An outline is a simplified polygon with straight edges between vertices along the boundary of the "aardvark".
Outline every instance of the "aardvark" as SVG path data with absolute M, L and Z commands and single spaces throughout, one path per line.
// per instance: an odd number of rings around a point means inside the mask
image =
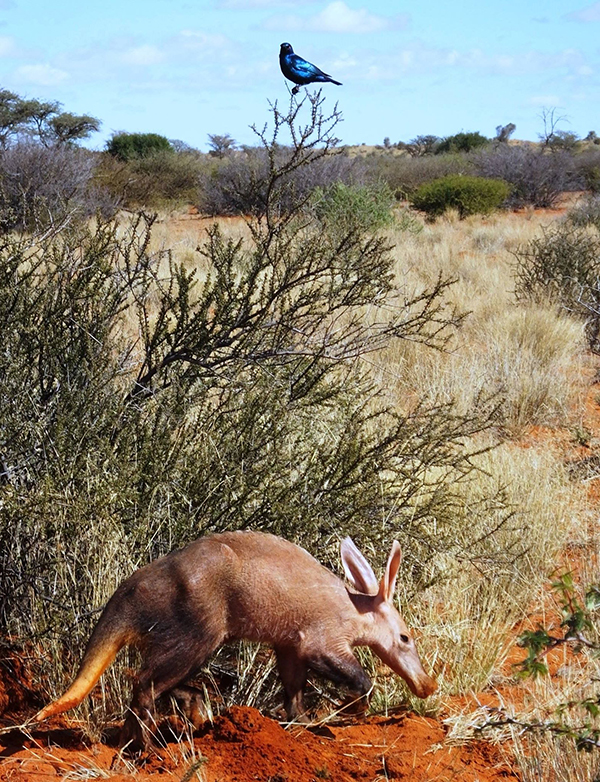
M 310 669 L 347 688 L 358 697 L 367 695 L 372 684 L 351 650 L 357 646 L 368 646 L 423 699 L 435 691 L 436 683 L 423 669 L 412 636 L 392 602 L 401 555 L 398 541 L 394 541 L 383 577 L 379 583 L 371 567 L 350 538 L 341 542 L 341 559 L 350 587 L 300 547 L 275 535 L 246 531 L 209 535 L 134 572 L 117 589 L 106 606 L 92 634 L 78 674 L 66 692 L 35 715 L 38 721 L 71 709 L 81 703 L 123 646 L 134 645 L 141 650 L 143 662 L 120 741 L 143 747 L 147 732 L 141 728 L 152 724 L 154 699 L 177 688 L 195 673 L 222 643 L 242 639 L 268 643 L 274 647 L 284 692 L 284 705 L 290 721 L 304 716 L 303 689 Z

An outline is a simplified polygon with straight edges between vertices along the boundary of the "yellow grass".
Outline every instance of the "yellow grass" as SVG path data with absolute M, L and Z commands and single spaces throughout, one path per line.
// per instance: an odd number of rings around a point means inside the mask
M 501 678 L 502 665 L 514 640 L 515 624 L 531 610 L 567 541 L 575 539 L 587 545 L 585 501 L 580 487 L 569 479 L 558 455 L 543 446 L 522 449 L 515 440 L 535 424 L 567 428 L 580 419 L 585 390 L 583 378 L 586 359 L 581 322 L 547 307 L 517 302 L 514 293 L 512 253 L 557 217 L 532 213 L 518 215 L 507 213 L 459 221 L 452 216 L 425 227 L 419 234 L 392 230 L 398 291 L 414 292 L 434 282 L 440 274 L 457 279 L 448 292 L 448 302 L 469 315 L 444 353 L 407 341 L 367 360 L 394 405 L 403 410 L 413 400 L 454 401 L 459 411 L 468 414 L 482 404 L 498 405 L 497 428 L 490 441 L 500 446 L 478 459 L 479 473 L 460 488 L 461 507 L 457 510 L 469 535 L 476 527 L 481 539 L 477 555 L 468 561 L 449 553 L 431 565 L 445 575 L 409 604 L 410 585 L 400 585 L 401 601 L 409 622 L 416 632 L 426 666 L 434 671 L 440 682 L 440 693 L 428 703 L 411 701 L 415 708 L 427 709 L 448 703 L 448 697 L 488 688 Z M 174 260 L 205 275 L 206 269 L 198 250 L 210 221 L 186 216 L 169 217 L 157 223 L 153 237 L 154 250 L 171 249 Z M 491 535 L 501 520 L 501 511 L 479 511 L 478 499 L 502 485 L 508 505 L 515 511 L 498 534 Z M 383 677 L 374 705 L 377 709 L 407 695 L 397 678 Z M 226 234 L 236 239 L 248 236 L 243 220 L 217 220 Z M 551 779 L 555 777 L 536 775 L 527 765 L 525 743 L 514 744 L 525 779 Z M 574 692 L 560 681 L 539 697 L 551 704 Z M 593 779 L 585 774 L 564 779 Z M 460 527 L 456 547 L 460 551 Z
M 473 218 L 463 221 L 445 220 L 425 228 L 422 233 L 396 235 L 396 268 L 399 285 L 413 291 L 434 282 L 440 273 L 457 281 L 449 290 L 448 299 L 459 311 L 470 313 L 443 354 L 411 342 L 400 343 L 380 357 L 378 364 L 381 379 L 401 407 L 405 398 L 415 396 L 442 401 L 455 400 L 462 412 L 467 412 L 493 396 L 500 409 L 499 423 L 507 432 L 518 433 L 530 424 L 558 424 L 566 422 L 577 403 L 584 360 L 582 323 L 541 305 L 522 305 L 515 300 L 512 270 L 514 260 L 512 252 L 535 236 L 549 219 L 502 214 L 491 218 Z

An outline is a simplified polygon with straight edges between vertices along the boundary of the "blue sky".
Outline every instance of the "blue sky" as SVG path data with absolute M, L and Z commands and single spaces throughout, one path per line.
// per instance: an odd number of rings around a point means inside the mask
M 102 131 L 88 144 L 99 149 L 114 130 L 156 132 L 206 150 L 207 134 L 229 134 L 241 143 L 254 143 L 249 124 L 262 125 L 268 118 L 268 100 L 288 101 L 288 94 L 278 64 L 279 43 L 289 40 L 296 52 L 344 83 L 342 87 L 326 85 L 328 101 L 338 100 L 345 121 L 337 130 L 344 143 L 381 143 L 384 137 L 406 141 L 419 134 L 446 135 L 467 129 L 493 135 L 498 124 L 517 123 L 515 137 L 534 139 L 543 126 L 539 115 L 546 106 L 569 118 L 561 127 L 585 135 L 594 128 L 600 135 L 600 3 L 577 0 L 483 0 L 399 2 L 388 0 L 205 0 L 87 0 L 0 0 L 0 85 L 28 97 L 61 101 L 67 111 L 92 114 L 102 120 Z

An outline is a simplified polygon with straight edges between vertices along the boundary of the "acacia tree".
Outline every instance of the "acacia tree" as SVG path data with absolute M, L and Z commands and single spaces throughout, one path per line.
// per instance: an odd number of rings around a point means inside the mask
M 0 92 L 0 146 L 5 149 L 13 140 L 24 137 L 32 138 L 46 146 L 83 140 L 99 130 L 101 124 L 99 120 L 89 115 L 76 115 L 69 112 L 62 112 L 60 103 L 55 101 L 45 102 L 34 99 L 26 99 L 3 88 Z
M 209 155 L 222 159 L 227 156 L 236 149 L 237 145 L 234 139 L 228 134 L 218 135 L 220 134 L 209 134 L 208 137 L 210 149 Z
M 427 135 L 420 135 L 410 140 L 406 147 L 410 155 L 414 157 L 422 157 L 422 156 L 434 154 L 441 141 L 441 138 L 432 134 Z
M 559 128 L 559 125 L 569 121 L 567 115 L 559 115 L 556 107 L 551 108 L 544 108 L 539 116 L 543 124 L 543 132 L 538 134 L 541 143 L 540 150 L 542 152 L 549 150 L 553 152 L 565 150 L 573 151 L 580 137 L 572 131 L 566 131 Z
M 93 132 L 97 132 L 100 128 L 100 124 L 99 120 L 89 115 L 77 115 L 70 112 L 62 112 L 50 117 L 47 124 L 48 128 L 48 135 L 50 140 L 60 144 L 81 140 L 90 136 Z

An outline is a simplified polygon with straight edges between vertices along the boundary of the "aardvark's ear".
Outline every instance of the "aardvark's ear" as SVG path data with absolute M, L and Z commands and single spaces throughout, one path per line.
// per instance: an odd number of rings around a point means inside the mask
M 348 580 L 355 588 L 359 592 L 366 594 L 373 595 L 377 594 L 379 587 L 377 579 L 371 567 L 363 555 L 356 546 L 350 537 L 346 537 L 341 543 L 340 550 L 342 562 L 345 574 Z
M 398 541 L 394 540 L 392 546 L 384 574 L 379 585 L 379 595 L 388 602 L 393 602 L 396 584 L 396 580 L 401 560 L 401 550 Z

